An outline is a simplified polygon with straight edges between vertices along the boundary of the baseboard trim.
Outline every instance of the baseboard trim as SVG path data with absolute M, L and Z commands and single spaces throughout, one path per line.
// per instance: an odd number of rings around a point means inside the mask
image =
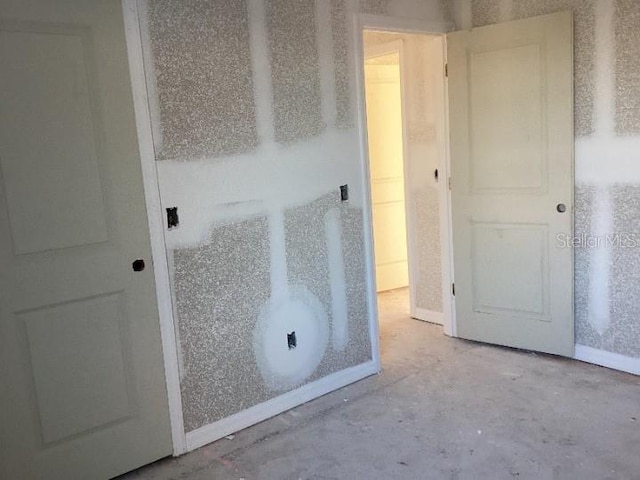
M 635 358 L 622 355 L 581 345 L 575 345 L 575 351 L 574 358 L 581 361 L 637 375 L 640 375 L 640 358 Z
M 270 418 L 290 409 L 324 395 L 369 376 L 379 373 L 380 367 L 377 361 L 370 362 L 343 370 L 284 394 L 268 401 L 242 411 L 212 424 L 201 427 L 186 434 L 186 451 L 191 451 Z

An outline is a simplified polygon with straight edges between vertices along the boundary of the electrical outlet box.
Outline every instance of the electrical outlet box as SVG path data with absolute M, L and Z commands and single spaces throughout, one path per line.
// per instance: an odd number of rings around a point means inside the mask
M 349 189 L 347 184 L 340 186 L 340 190 L 341 200 L 343 202 L 348 201 L 349 197 Z
M 171 208 L 166 208 L 167 218 L 167 226 L 169 230 L 176 228 L 179 226 L 179 222 L 178 211 L 177 207 L 169 207 Z

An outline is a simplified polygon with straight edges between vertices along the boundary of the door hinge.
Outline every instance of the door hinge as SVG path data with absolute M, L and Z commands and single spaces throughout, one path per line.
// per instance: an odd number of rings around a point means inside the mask
M 448 187 L 450 191 L 452 188 L 452 181 L 450 176 L 448 179 Z
M 452 295 L 455 296 L 455 283 L 452 283 L 451 285 Z
M 448 77 L 448 63 L 445 63 L 444 67 L 445 77 Z

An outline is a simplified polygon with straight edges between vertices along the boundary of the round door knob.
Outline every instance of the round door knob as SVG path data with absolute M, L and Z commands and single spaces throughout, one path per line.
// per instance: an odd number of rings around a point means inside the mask
M 143 271 L 145 267 L 145 263 L 143 259 L 137 259 L 133 262 L 132 263 L 132 268 L 134 272 L 138 272 Z
M 566 205 L 562 203 L 559 203 L 556 208 L 557 212 L 562 213 L 566 212 Z

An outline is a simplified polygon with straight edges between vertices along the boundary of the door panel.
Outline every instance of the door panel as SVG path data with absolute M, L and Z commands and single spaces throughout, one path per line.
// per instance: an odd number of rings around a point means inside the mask
M 124 339 L 122 338 L 121 295 L 118 293 L 95 298 L 78 300 L 61 305 L 46 307 L 18 314 L 16 319 L 26 327 L 29 356 L 42 432 L 43 444 L 49 444 L 124 419 L 130 412 L 131 397 L 125 367 Z
M 542 189 L 545 176 L 542 127 L 543 119 L 541 80 L 541 66 L 539 45 L 527 45 L 520 47 L 470 53 L 469 81 L 470 87 L 471 156 L 470 160 L 472 191 L 507 189 Z M 487 118 L 495 119 L 495 122 L 487 122 Z
M 130 263 L 139 257 L 152 264 L 132 103 L 121 4 L 111 0 L 31 0 L 18 2 L 0 1 L 0 226 L 0 477 L 27 479 L 109 478 L 172 453 L 158 316 L 151 268 L 134 274 Z
M 0 160 L 5 184 L 7 205 L 15 254 L 31 253 L 106 241 L 106 226 L 98 168 L 95 126 L 97 122 L 90 103 L 87 61 L 95 63 L 90 44 L 90 30 L 49 24 L 22 26 L 7 23 L 3 30 L 0 54 L 4 65 L 13 66 L 3 71 L 1 99 L 5 111 L 15 113 L 17 121 L 3 123 L 3 154 Z
M 547 243 L 548 231 L 545 225 L 534 225 L 495 223 L 474 223 L 472 227 L 472 255 L 475 260 L 472 281 L 474 286 L 473 301 L 474 312 L 499 315 L 511 312 L 517 315 L 522 314 L 548 319 L 548 297 L 547 293 L 548 263 Z
M 457 333 L 460 337 L 503 345 L 571 356 L 574 348 L 573 297 L 573 252 L 557 241 L 560 235 L 571 235 L 573 222 L 573 123 L 572 20 L 569 12 L 561 13 L 452 33 L 448 37 L 448 47 L 454 260 Z M 557 212 L 556 205 L 566 204 L 566 213 Z

